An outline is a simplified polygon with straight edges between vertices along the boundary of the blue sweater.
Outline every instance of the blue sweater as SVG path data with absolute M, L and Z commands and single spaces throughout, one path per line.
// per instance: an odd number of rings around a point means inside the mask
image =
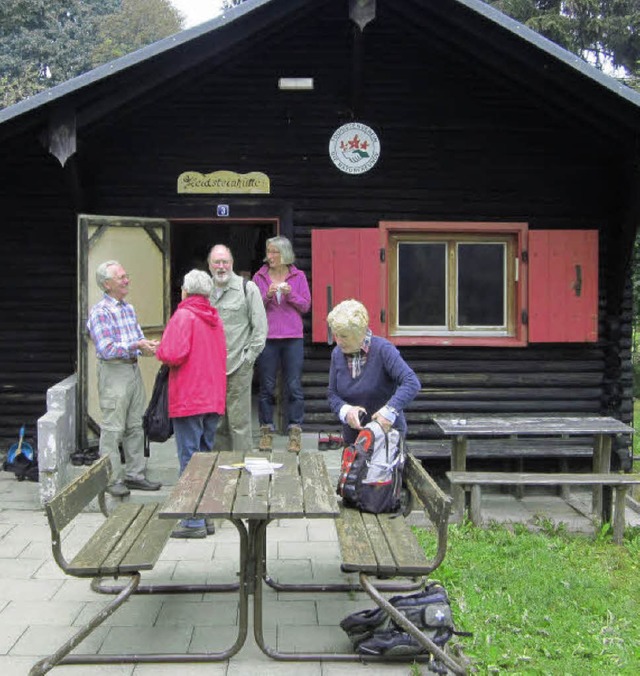
M 346 404 L 362 406 L 367 410 L 367 417 L 364 424 L 370 421 L 370 417 L 386 404 L 394 408 L 398 413 L 394 426 L 405 436 L 406 432 L 406 421 L 403 410 L 415 397 L 420 389 L 420 383 L 416 375 L 403 359 L 396 347 L 384 338 L 373 336 L 365 364 L 359 376 L 355 379 L 351 377 L 346 358 L 339 347 L 335 347 L 332 352 L 329 380 L 328 399 L 331 410 L 338 416 L 342 406 Z M 343 433 L 345 444 L 352 443 L 359 432 L 343 424 Z

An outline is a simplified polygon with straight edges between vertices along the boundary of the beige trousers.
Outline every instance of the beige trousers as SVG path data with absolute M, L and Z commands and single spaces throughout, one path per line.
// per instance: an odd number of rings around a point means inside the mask
M 102 414 L 102 420 L 99 444 L 100 456 L 108 455 L 111 459 L 113 472 L 111 483 L 121 482 L 125 479 L 140 480 L 145 477 L 146 463 L 143 447 L 144 440 L 142 420 L 146 404 L 146 396 L 138 364 L 113 363 L 98 360 L 98 384 L 99 402 Z M 124 471 L 121 462 L 119 450 L 120 442 L 123 446 L 125 460 Z

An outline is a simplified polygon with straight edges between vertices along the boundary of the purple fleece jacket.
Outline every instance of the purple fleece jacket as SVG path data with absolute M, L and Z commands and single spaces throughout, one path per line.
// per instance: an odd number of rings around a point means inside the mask
M 302 315 L 310 310 L 311 300 L 309 287 L 305 274 L 295 266 L 291 264 L 285 281 L 292 287 L 289 294 L 282 294 L 279 303 L 277 297 L 268 298 L 267 293 L 271 284 L 271 280 L 268 273 L 268 265 L 264 264 L 253 276 L 253 280 L 259 288 L 265 307 L 268 324 L 268 330 L 267 339 L 303 338 L 303 330 Z

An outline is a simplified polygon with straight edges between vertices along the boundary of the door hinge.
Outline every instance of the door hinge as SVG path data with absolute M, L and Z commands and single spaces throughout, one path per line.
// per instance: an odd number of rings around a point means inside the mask
M 528 325 L 528 314 L 527 310 L 522 310 L 521 319 L 523 325 Z
M 386 258 L 386 252 L 384 248 L 381 248 L 380 251 L 380 262 L 383 263 L 385 262 Z
M 524 250 L 523 250 L 520 255 L 520 257 L 523 263 L 528 263 L 528 251 Z
M 380 314 L 380 321 L 383 325 L 385 323 L 386 319 L 386 311 L 383 309 L 381 309 Z

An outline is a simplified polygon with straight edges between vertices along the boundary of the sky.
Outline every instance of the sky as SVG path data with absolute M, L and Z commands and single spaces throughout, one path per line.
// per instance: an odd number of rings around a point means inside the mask
M 221 11 L 222 0 L 170 0 L 171 4 L 185 16 L 185 28 L 190 28 L 213 18 L 218 15 Z

